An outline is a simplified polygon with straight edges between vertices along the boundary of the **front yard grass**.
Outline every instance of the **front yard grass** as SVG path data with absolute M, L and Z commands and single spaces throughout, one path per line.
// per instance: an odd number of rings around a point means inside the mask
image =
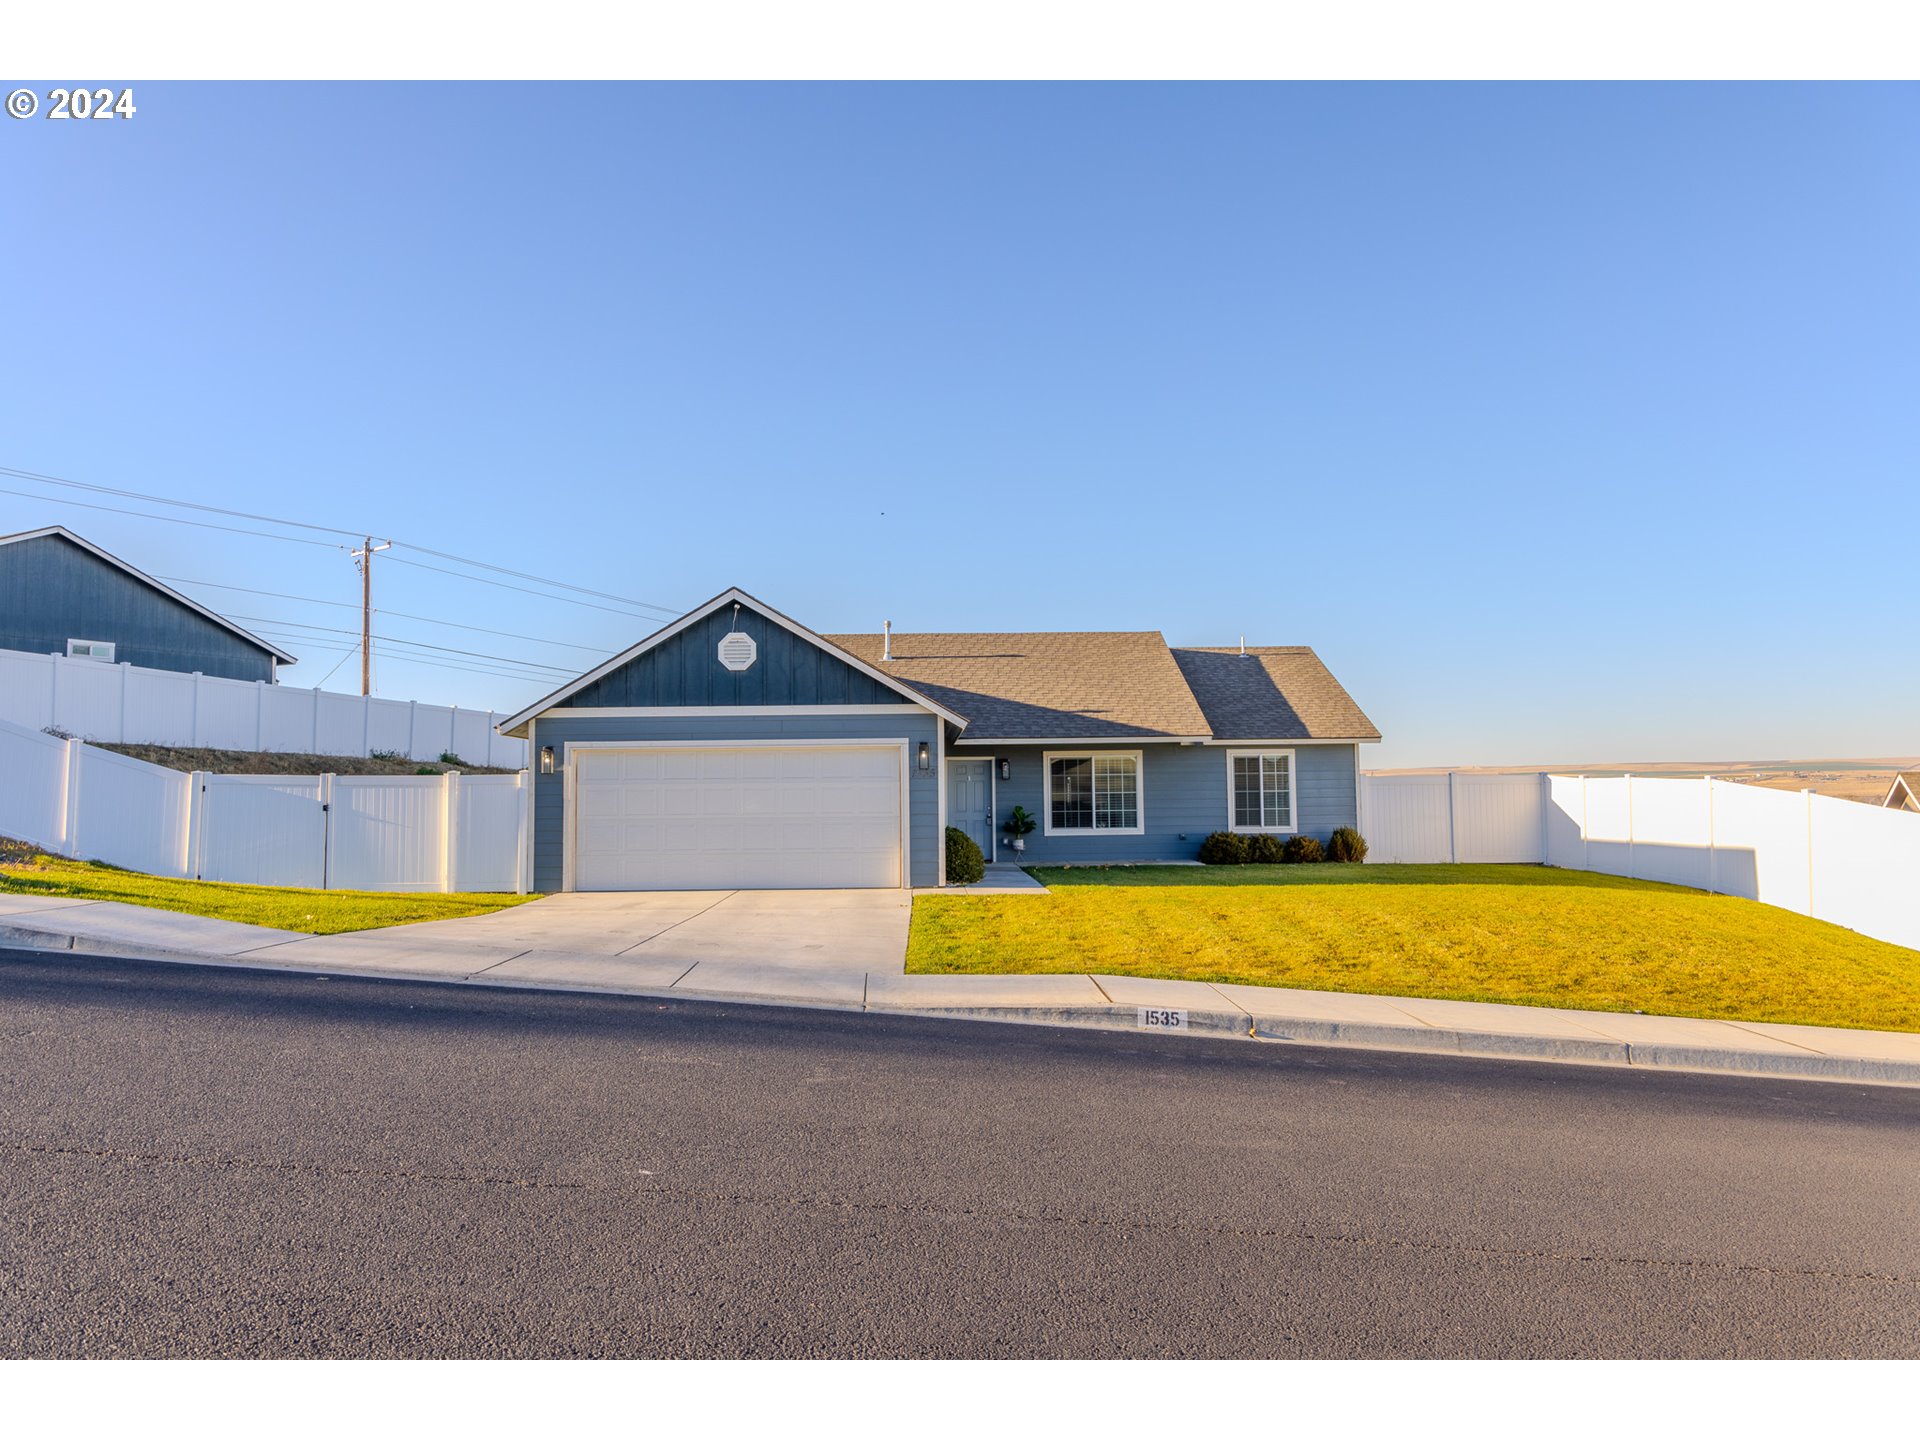
M 154 877 L 101 864 L 52 856 L 16 842 L 0 842 L 0 893 L 60 896 L 126 903 L 313 934 L 327 934 L 489 913 L 538 897 L 506 894 L 387 893 L 284 888 Z
M 1050 896 L 923 896 L 915 899 L 907 963 L 909 973 L 1093 973 L 1560 1007 L 1879 1029 L 1920 1030 L 1920 953 L 1753 901 L 1620 877 L 1519 865 L 1328 865 L 1032 869 Z

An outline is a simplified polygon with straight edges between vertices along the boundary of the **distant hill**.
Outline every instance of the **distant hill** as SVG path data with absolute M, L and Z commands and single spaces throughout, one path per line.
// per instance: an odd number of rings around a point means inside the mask
M 1451 769 L 1461 773 L 1529 773 L 1543 770 L 1567 774 L 1693 776 L 1710 774 L 1721 779 L 1792 791 L 1807 789 L 1826 796 L 1878 805 L 1886 794 L 1897 771 L 1920 769 L 1920 757 L 1749 761 L 1695 761 L 1576 763 L 1419 767 L 1370 771 L 1383 775 L 1442 774 Z

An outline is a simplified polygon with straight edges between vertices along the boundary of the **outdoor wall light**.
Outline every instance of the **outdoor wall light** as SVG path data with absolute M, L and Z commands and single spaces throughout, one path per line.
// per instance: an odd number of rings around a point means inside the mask
M 1010 760 L 1005 757 L 1001 757 L 998 761 L 998 772 L 1000 780 L 1006 780 L 1010 779 Z
M 931 766 L 930 748 L 927 742 L 920 742 L 918 746 L 917 761 L 918 769 L 924 772 L 930 770 Z
M 555 770 L 555 751 L 551 745 L 540 747 L 539 756 L 539 770 L 541 774 L 553 774 Z

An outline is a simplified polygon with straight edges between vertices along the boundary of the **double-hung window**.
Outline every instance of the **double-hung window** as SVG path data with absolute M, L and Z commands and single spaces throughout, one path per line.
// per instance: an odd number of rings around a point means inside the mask
M 1045 834 L 1143 834 L 1140 751 L 1093 751 L 1085 752 L 1046 752 L 1046 787 Z
M 1235 750 L 1228 753 L 1228 794 L 1230 829 L 1236 832 L 1292 832 L 1296 830 L 1294 752 L 1290 750 L 1257 751 Z

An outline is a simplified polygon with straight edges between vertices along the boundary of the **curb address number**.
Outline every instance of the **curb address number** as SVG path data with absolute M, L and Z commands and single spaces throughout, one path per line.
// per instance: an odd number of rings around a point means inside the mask
M 1165 1009 L 1138 1007 L 1137 1029 L 1187 1030 L 1189 1011 L 1183 1009 Z

